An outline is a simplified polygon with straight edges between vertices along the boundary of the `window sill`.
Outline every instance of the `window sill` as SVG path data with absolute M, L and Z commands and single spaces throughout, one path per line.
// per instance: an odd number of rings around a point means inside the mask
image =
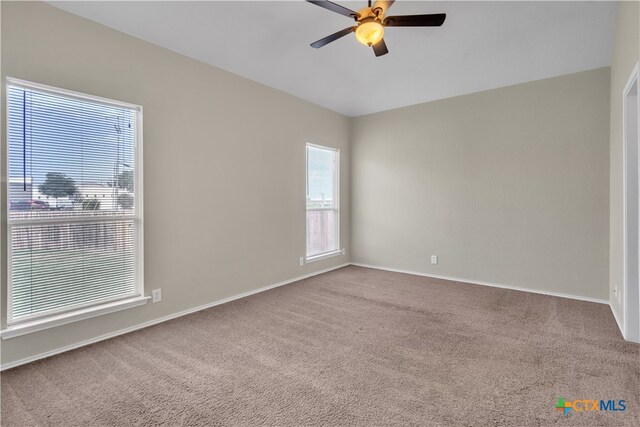
M 145 296 L 136 297 L 82 309 L 45 318 L 9 326 L 0 332 L 0 337 L 4 340 L 39 331 L 74 322 L 142 305 L 146 304 L 151 297 Z
M 305 263 L 308 263 L 318 261 L 337 256 L 344 255 L 345 255 L 345 249 L 340 249 L 342 250 L 338 250 L 326 253 L 316 255 L 308 257 L 305 257 Z

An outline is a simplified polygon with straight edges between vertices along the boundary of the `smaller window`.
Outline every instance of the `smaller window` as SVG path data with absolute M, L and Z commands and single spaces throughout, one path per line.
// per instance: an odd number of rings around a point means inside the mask
M 307 144 L 306 151 L 306 253 L 307 259 L 320 257 L 339 251 L 339 150 L 331 148 Z

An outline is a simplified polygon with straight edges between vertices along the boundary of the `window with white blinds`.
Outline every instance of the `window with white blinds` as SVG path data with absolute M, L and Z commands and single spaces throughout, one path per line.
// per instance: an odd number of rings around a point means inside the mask
M 339 251 L 339 183 L 338 179 L 339 161 L 339 150 L 310 144 L 306 146 L 306 175 L 306 254 L 307 260 Z
M 11 325 L 142 295 L 142 254 L 141 107 L 7 78 L 8 172 L 8 216 L 9 276 L 7 322 Z

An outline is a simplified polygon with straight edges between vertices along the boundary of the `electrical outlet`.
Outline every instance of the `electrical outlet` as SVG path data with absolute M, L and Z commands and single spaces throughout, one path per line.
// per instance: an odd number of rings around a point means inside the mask
M 300 257 L 299 260 L 299 265 L 302 266 L 304 265 L 304 257 Z
M 343 248 L 341 251 L 342 255 L 345 255 L 346 253 L 346 249 Z
M 162 298 L 161 293 L 161 289 L 154 289 L 156 290 L 152 290 L 152 302 L 155 303 L 160 302 Z
M 432 255 L 431 258 L 431 264 L 435 265 L 438 264 L 438 257 L 436 255 Z

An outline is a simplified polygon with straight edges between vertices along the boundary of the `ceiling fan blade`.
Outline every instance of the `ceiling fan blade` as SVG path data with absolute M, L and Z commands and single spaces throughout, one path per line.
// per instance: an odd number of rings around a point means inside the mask
M 353 27 L 346 28 L 321 39 L 313 43 L 311 43 L 311 47 L 315 48 L 319 48 L 324 46 L 354 31 L 357 27 L 355 26 Z
M 354 18 L 358 16 L 357 12 L 351 10 L 347 8 L 327 0 L 307 0 L 307 2 L 311 3 L 326 9 L 351 18 Z
M 388 53 L 388 49 L 384 40 L 385 39 L 381 39 L 378 43 L 372 46 L 374 53 L 376 57 L 382 56 Z
M 383 24 L 384 26 L 405 27 L 417 27 L 440 26 L 444 23 L 446 16 L 445 12 L 438 14 L 414 15 L 394 16 L 390 16 L 384 19 Z
M 385 16 L 389 8 L 396 1 L 394 0 L 377 0 L 374 4 L 371 10 L 382 9 L 382 14 Z

